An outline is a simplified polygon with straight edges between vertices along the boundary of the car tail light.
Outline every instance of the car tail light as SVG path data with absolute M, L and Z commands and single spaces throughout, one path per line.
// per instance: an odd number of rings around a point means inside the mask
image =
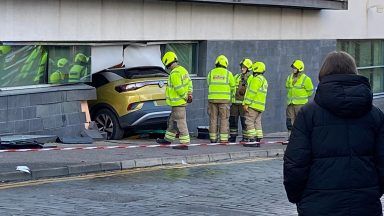
M 114 89 L 118 92 L 123 92 L 136 90 L 141 88 L 145 86 L 147 84 L 143 83 L 135 83 L 131 84 L 126 84 L 114 87 L 116 88 Z
M 123 92 L 136 90 L 149 85 L 157 85 L 161 88 L 165 87 L 163 86 L 168 82 L 161 80 L 159 81 L 154 81 L 142 82 L 127 84 L 120 85 L 115 87 L 115 90 L 120 93 Z
M 132 103 L 128 105 L 127 110 L 128 111 L 135 109 L 138 105 L 140 103 Z

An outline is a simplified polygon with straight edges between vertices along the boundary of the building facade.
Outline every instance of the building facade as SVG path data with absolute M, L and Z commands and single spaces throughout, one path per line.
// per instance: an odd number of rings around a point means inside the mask
M 163 53 L 169 47 L 180 52 L 184 57 L 181 63 L 188 68 L 192 75 L 194 84 L 194 102 L 189 106 L 188 121 L 190 130 L 194 132 L 198 125 L 208 125 L 207 106 L 207 89 L 205 77 L 214 64 L 215 58 L 222 53 L 229 58 L 229 69 L 234 73 L 239 73 L 239 62 L 245 57 L 265 62 L 267 67 L 266 77 L 270 83 L 266 110 L 263 117 L 265 132 L 277 132 L 285 130 L 285 79 L 289 75 L 291 62 L 295 59 L 302 59 L 306 67 L 306 72 L 317 85 L 317 74 L 323 59 L 328 52 L 335 50 L 346 50 L 355 57 L 361 74 L 369 78 L 375 94 L 375 103 L 382 107 L 381 96 L 384 91 L 384 31 L 382 27 L 384 0 L 329 0 L 301 1 L 293 0 L 231 1 L 227 0 L 205 1 L 95 0 L 91 1 L 79 0 L 33 0 L 29 1 L 15 0 L 0 1 L 0 7 L 6 12 L 1 20 L 0 41 L 12 47 L 14 53 L 26 52 L 23 58 L 25 62 L 35 49 L 47 50 L 48 59 L 56 59 L 64 53 L 71 60 L 80 52 L 92 58 L 93 48 L 105 46 L 149 46 L 158 45 Z M 86 120 L 82 107 L 83 102 L 97 97 L 93 88 L 81 84 L 85 79 L 67 85 L 53 85 L 49 78 L 56 71 L 50 69 L 48 60 L 45 78 L 40 82 L 31 82 L 36 75 L 32 75 L 25 81 L 16 80 L 0 82 L 0 101 L 7 101 L 0 106 L 0 124 L 14 126 L 6 130 L 0 129 L 0 134 L 25 133 L 76 134 Z M 3 76 L 11 73 L 4 69 Z M 36 102 L 36 97 L 41 97 L 40 103 Z

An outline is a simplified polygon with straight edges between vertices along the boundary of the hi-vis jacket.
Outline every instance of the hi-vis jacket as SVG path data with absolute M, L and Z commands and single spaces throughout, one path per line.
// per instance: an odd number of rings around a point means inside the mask
M 185 106 L 187 102 L 187 98 L 188 94 L 193 92 L 193 86 L 187 70 L 183 67 L 179 65 L 173 69 L 170 74 L 168 78 L 168 81 L 166 89 L 166 103 L 170 106 Z
M 248 72 L 245 74 L 239 73 L 234 76 L 235 82 L 235 95 L 232 99 L 232 103 L 241 105 L 243 103 L 245 91 L 249 83 L 252 76 L 250 72 Z M 241 92 L 244 91 L 243 95 L 241 95 Z M 242 89 L 243 88 L 245 89 Z
M 209 73 L 207 77 L 208 89 L 208 100 L 228 100 L 228 103 L 230 103 L 233 96 L 234 91 L 235 87 L 235 81 L 233 76 L 231 72 L 224 68 L 220 67 L 217 67 L 212 70 Z
M 248 105 L 249 107 L 261 112 L 265 110 L 266 99 L 267 95 L 268 83 L 265 77 L 261 74 L 258 74 L 251 78 L 247 88 L 243 103 L 243 105 Z
M 308 98 L 312 95 L 313 91 L 313 86 L 311 78 L 304 74 L 299 75 L 298 80 L 294 83 L 293 84 L 294 78 L 292 73 L 291 75 L 289 75 L 286 81 L 287 95 L 287 104 L 290 105 L 290 104 L 297 105 L 303 105 L 307 103 L 308 102 Z

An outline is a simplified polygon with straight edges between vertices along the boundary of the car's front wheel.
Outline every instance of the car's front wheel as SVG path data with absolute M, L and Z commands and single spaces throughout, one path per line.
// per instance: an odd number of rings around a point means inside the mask
M 94 120 L 99 130 L 99 131 L 106 132 L 107 134 L 107 138 L 108 140 L 113 139 L 117 140 L 118 139 L 122 139 L 124 135 L 124 131 L 120 126 L 117 119 L 116 115 L 111 111 L 107 109 L 102 109 L 98 111 L 97 111 L 95 115 L 94 116 Z

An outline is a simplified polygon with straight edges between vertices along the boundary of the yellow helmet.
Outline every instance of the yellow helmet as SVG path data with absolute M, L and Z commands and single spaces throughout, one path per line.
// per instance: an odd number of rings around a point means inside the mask
M 59 59 L 57 63 L 57 67 L 61 68 L 65 66 L 68 62 L 69 61 L 65 58 L 60 58 L 62 59 Z
M 246 58 L 244 59 L 240 62 L 240 66 L 244 66 L 243 65 L 249 70 L 252 69 L 252 61 L 250 59 Z
M 4 55 L 5 54 L 9 53 L 11 50 L 11 46 L 7 45 L 0 45 L 0 54 Z
M 264 63 L 262 62 L 255 62 L 252 66 L 253 72 L 256 73 L 264 73 L 266 69 L 266 67 Z
M 292 63 L 291 67 L 296 69 L 300 72 L 304 71 L 304 62 L 300 60 L 296 60 Z
M 223 55 L 219 55 L 216 59 L 215 64 L 217 66 L 221 66 L 227 68 L 228 66 L 228 61 L 227 57 Z
M 56 71 L 57 72 L 52 73 L 49 78 L 49 83 L 51 84 L 55 84 L 60 83 L 62 78 L 60 73 Z
M 178 61 L 176 54 L 174 52 L 168 51 L 170 52 L 165 53 L 162 59 L 162 64 L 163 62 L 164 66 L 168 67 L 173 63 Z
M 79 54 L 76 54 L 74 61 L 77 63 L 87 63 L 89 59 L 87 56 L 82 53 L 77 53 Z

